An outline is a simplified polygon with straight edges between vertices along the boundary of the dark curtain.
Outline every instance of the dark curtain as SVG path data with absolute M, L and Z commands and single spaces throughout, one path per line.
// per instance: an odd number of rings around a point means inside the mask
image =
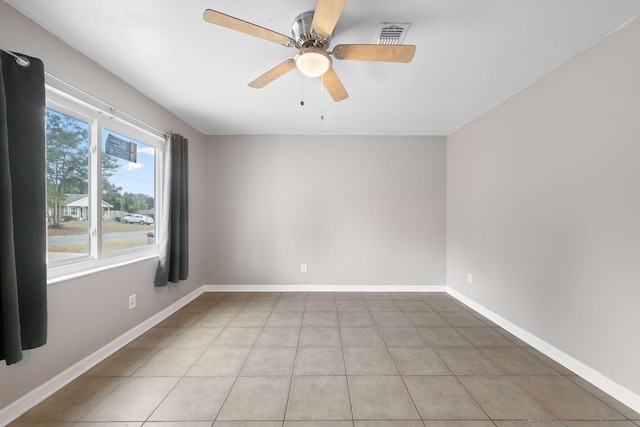
M 168 231 L 165 226 L 166 241 L 161 244 L 161 252 L 155 278 L 155 286 L 166 286 L 169 281 L 177 283 L 188 278 L 189 259 L 188 254 L 188 140 L 178 134 L 170 134 L 169 139 L 170 146 L 169 173 L 169 200 L 164 200 L 169 204 Z
M 46 239 L 45 136 L 45 95 L 43 62 L 38 59 L 20 55 L 31 61 L 28 66 L 19 65 L 15 57 L 0 50 L 0 264 L 0 359 L 12 364 L 21 361 L 23 350 L 39 347 L 46 343 L 47 326 Z

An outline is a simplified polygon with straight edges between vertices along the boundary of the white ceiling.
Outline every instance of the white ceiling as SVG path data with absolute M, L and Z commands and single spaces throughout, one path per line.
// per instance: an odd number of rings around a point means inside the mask
M 412 23 L 403 43 L 417 45 L 415 58 L 411 64 L 396 64 L 334 60 L 334 68 L 351 96 L 345 101 L 334 103 L 322 87 L 319 79 L 304 78 L 295 70 L 260 90 L 249 88 L 247 83 L 279 63 L 295 55 L 296 50 L 206 23 L 202 18 L 203 10 L 211 8 L 289 36 L 294 16 L 315 8 L 315 0 L 106 0 L 4 0 L 27 16 L 205 134 L 288 134 L 401 135 L 447 135 L 568 60 L 640 14 L 640 0 L 349 0 L 336 27 L 331 44 L 372 43 L 379 23 L 383 21 Z

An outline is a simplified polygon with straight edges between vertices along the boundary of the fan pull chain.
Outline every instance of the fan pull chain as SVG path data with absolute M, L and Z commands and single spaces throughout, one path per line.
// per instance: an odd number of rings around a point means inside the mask
M 324 76 L 323 74 L 320 78 L 321 83 L 320 86 L 320 111 L 321 115 L 320 116 L 320 120 L 324 120 L 324 116 L 323 112 L 324 108 Z
M 300 75 L 300 80 L 301 86 L 300 84 L 301 94 L 301 98 L 300 105 L 303 106 L 304 106 L 304 77 L 301 72 Z

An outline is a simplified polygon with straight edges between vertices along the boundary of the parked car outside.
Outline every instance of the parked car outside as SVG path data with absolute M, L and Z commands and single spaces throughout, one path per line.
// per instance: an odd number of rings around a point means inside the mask
M 126 223 L 134 223 L 141 224 L 150 225 L 154 223 L 153 218 L 150 217 L 145 215 L 137 214 L 129 214 L 127 215 L 126 215 L 122 218 L 121 222 Z

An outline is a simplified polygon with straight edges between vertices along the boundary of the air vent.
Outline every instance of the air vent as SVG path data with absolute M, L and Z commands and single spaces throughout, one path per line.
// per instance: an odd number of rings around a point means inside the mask
M 411 24 L 407 23 L 381 22 L 379 25 L 377 33 L 374 42 L 375 44 L 386 45 L 401 45 Z

